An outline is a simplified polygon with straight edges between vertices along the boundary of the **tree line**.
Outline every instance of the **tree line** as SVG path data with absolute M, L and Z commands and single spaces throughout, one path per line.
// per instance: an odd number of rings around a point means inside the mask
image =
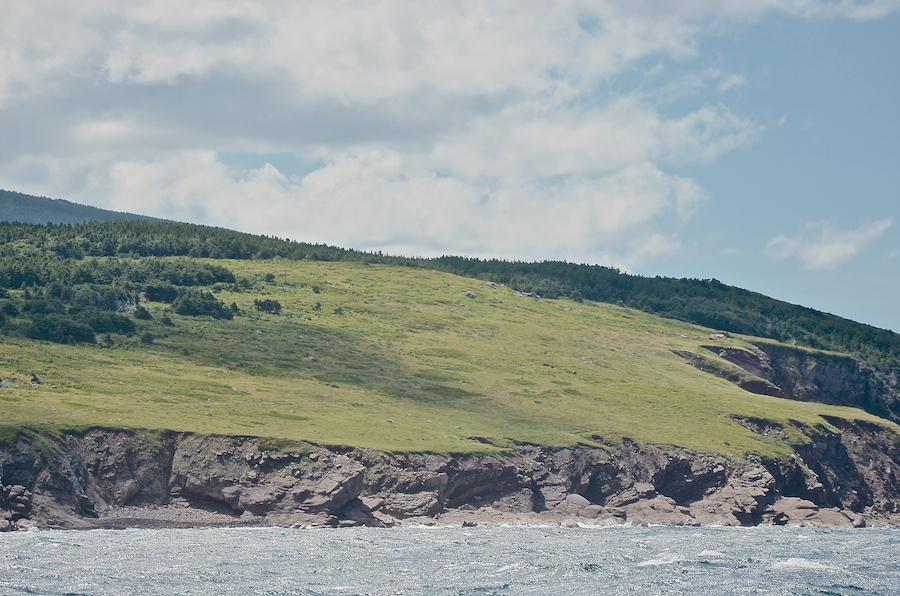
M 557 261 L 524 262 L 445 256 L 431 259 L 394 256 L 232 231 L 214 227 L 172 222 L 118 221 L 53 225 L 0 223 L 0 288 L 43 287 L 55 281 L 63 285 L 104 284 L 143 287 L 154 282 L 175 286 L 208 285 L 219 282 L 234 283 L 227 269 L 189 260 L 165 261 L 140 257 L 200 257 L 214 259 L 269 259 L 277 257 L 294 260 L 367 262 L 430 269 L 502 283 L 521 292 L 534 292 L 548 298 L 567 298 L 616 304 L 723 331 L 757 336 L 810 347 L 849 353 L 886 373 L 900 368 L 900 334 L 775 299 L 713 280 L 633 276 L 614 268 Z

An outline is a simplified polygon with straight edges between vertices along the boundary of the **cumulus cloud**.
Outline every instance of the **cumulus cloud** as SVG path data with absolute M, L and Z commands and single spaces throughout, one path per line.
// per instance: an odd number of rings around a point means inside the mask
M 820 223 L 808 224 L 804 233 L 793 237 L 779 236 L 770 241 L 766 247 L 766 253 L 770 256 L 778 259 L 797 258 L 806 270 L 833 270 L 846 266 L 874 240 L 878 238 L 892 226 L 893 222 L 891 218 L 860 226 L 854 230 L 840 231 L 828 223 Z
M 126 209 L 136 197 L 153 211 L 176 219 L 204 221 L 216 225 L 307 240 L 403 254 L 439 255 L 450 252 L 481 256 L 576 259 L 583 254 L 602 254 L 607 262 L 627 267 L 645 259 L 675 253 L 681 245 L 674 233 L 675 223 L 647 226 L 662 219 L 673 223 L 687 216 L 706 197 L 702 189 L 688 179 L 667 175 L 649 163 L 638 164 L 605 176 L 539 183 L 502 181 L 493 185 L 438 174 L 411 161 L 418 159 L 396 152 L 372 151 L 333 157 L 330 163 L 298 180 L 289 179 L 269 164 L 237 175 L 208 152 L 186 152 L 163 161 L 117 163 L 98 192 L 123 199 L 112 203 L 113 208 Z
M 647 0 L 499 0 L 428 3 L 393 0 L 304 1 L 199 0 L 186 4 L 171 0 L 59 2 L 37 0 L 6 4 L 0 26 L 0 180 L 3 186 L 135 212 L 356 247 L 436 254 L 448 252 L 530 258 L 585 258 L 628 265 L 681 250 L 678 229 L 707 198 L 693 179 L 667 173 L 665 168 L 712 162 L 725 153 L 755 143 L 765 127 L 723 105 L 695 105 L 678 113 L 663 113 L 658 98 L 690 95 L 709 86 L 723 91 L 748 83 L 744 77 L 704 67 L 669 90 L 638 87 L 605 94 L 598 91 L 641 60 L 684 61 L 698 54 L 698 34 L 709 21 L 748 21 L 775 9 L 804 17 L 876 18 L 898 7 L 893 1 L 735 0 L 660 3 Z M 219 157 L 225 152 L 249 154 L 291 153 L 319 167 L 296 178 L 270 165 L 242 170 L 229 166 Z
M 525 92 L 588 83 L 648 55 L 692 56 L 697 50 L 696 37 L 700 22 L 710 19 L 753 19 L 774 8 L 807 17 L 878 18 L 898 8 L 898 1 L 732 0 L 711 3 L 705 0 L 661 4 L 619 0 L 592 2 L 536 0 L 441 3 L 421 3 L 397 0 L 330 2 L 274 2 L 196 0 L 188 6 L 169 0 L 148 0 L 125 3 L 101 0 L 73 4 L 42 0 L 5 6 L 2 31 L 0 75 L 7 96 L 15 92 L 23 96 L 76 77 L 146 85 L 177 83 L 186 79 L 220 74 L 261 79 L 275 77 L 288 82 L 298 98 L 335 100 L 346 103 L 370 103 L 431 90 L 452 95 L 488 95 L 516 89 Z

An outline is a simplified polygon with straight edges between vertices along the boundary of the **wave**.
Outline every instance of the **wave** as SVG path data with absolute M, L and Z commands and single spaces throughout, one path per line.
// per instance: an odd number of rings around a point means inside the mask
M 789 558 L 783 561 L 779 561 L 773 564 L 772 568 L 777 570 L 788 569 L 824 570 L 829 571 L 839 571 L 839 569 L 811 560 L 800 558 Z
M 636 566 L 640 567 L 666 565 L 683 561 L 683 558 L 675 554 L 670 554 L 667 553 L 660 555 L 656 558 L 641 562 Z

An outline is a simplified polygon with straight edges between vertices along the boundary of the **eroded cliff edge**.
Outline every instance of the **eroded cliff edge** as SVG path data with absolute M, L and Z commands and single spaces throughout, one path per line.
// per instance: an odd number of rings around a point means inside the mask
M 881 373 L 866 363 L 845 355 L 821 352 L 788 346 L 761 343 L 751 349 L 722 345 L 702 346 L 722 359 L 738 367 L 745 374 L 737 374 L 710 360 L 710 356 L 695 354 L 688 352 L 675 352 L 700 369 L 725 378 L 750 392 L 800 401 L 855 407 L 900 424 L 900 370 L 894 370 L 889 374 Z
M 366 449 L 329 449 L 301 443 L 273 443 L 255 438 L 203 436 L 180 433 L 156 434 L 95 429 L 82 434 L 65 434 L 52 440 L 44 436 L 21 434 L 15 447 L 0 448 L 0 528 L 179 527 L 219 525 L 342 526 L 385 526 L 409 524 L 543 523 L 557 525 L 629 523 L 750 525 L 773 524 L 849 527 L 868 525 L 900 525 L 900 444 L 887 429 L 865 422 L 830 419 L 831 429 L 820 427 L 790 462 L 760 461 L 751 457 L 744 461 L 626 442 L 617 449 L 582 447 L 554 450 L 526 446 L 504 455 L 388 454 Z M 758 421 L 740 421 L 749 428 L 778 440 L 785 431 Z

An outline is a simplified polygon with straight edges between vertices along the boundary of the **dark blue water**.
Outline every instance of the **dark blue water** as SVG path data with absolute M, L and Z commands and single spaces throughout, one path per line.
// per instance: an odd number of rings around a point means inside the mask
M 822 530 L 791 528 L 685 528 L 620 526 L 601 529 L 514 528 L 282 529 L 110 530 L 82 532 L 40 531 L 0 534 L 0 594 L 92 595 L 155 594 L 202 595 L 395 595 L 418 594 L 463 595 L 522 594 L 900 594 L 900 530 Z

